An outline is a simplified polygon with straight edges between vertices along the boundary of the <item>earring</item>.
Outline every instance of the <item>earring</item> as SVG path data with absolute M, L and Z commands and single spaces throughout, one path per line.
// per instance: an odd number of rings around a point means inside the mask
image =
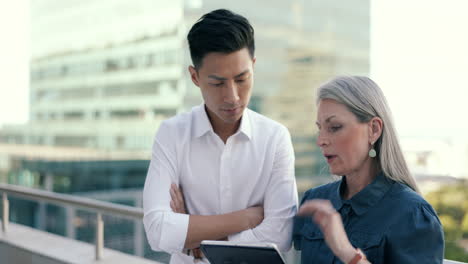
M 368 153 L 369 157 L 373 158 L 376 157 L 377 154 L 375 148 L 374 150 L 374 146 L 372 143 L 372 146 Z

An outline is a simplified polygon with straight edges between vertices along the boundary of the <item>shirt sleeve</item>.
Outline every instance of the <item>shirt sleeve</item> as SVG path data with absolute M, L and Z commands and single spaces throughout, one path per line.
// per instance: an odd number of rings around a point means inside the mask
M 164 251 L 170 253 L 180 252 L 183 250 L 188 229 L 189 215 L 174 213 L 170 207 L 170 185 L 173 183 L 179 184 L 176 162 L 176 153 L 174 144 L 175 138 L 167 124 L 163 121 L 156 135 L 152 150 L 152 155 L 143 191 L 143 204 L 144 216 L 143 221 L 148 241 L 152 249 L 156 251 Z
M 282 126 L 277 142 L 271 178 L 267 188 L 264 200 L 264 219 L 262 223 L 256 227 L 227 237 L 230 241 L 243 242 L 266 242 L 275 243 L 281 251 L 288 251 L 291 246 L 291 238 L 293 222 L 293 218 L 297 211 L 297 190 L 294 172 L 294 154 L 290 134 L 286 128 Z
M 413 211 L 411 215 L 407 217 L 400 223 L 391 228 L 387 235 L 387 248 L 385 251 L 385 256 L 389 263 L 443 263 L 444 247 L 444 240 L 442 226 L 435 212 L 429 204 L 422 204 Z
M 295 218 L 294 216 L 293 227 L 292 240 L 294 248 L 297 250 L 301 250 L 302 248 L 302 236 L 301 231 L 305 223 L 305 221 L 306 217 L 296 216 Z M 304 201 L 308 199 L 308 194 L 310 190 L 306 192 L 305 192 L 301 201 L 300 205 L 301 205 L 305 202 Z

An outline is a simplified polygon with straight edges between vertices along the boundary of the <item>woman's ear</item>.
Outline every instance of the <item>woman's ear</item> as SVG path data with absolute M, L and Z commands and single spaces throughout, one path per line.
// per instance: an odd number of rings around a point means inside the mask
M 369 138 L 370 144 L 374 144 L 380 137 L 382 133 L 383 127 L 383 122 L 381 118 L 377 117 L 373 117 L 369 122 Z

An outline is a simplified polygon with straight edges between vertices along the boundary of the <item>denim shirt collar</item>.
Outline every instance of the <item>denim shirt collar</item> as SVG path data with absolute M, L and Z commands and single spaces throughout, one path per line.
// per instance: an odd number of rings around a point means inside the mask
M 390 188 L 394 182 L 388 178 L 381 172 L 376 177 L 373 182 L 368 185 L 363 189 L 348 200 L 343 200 L 341 196 L 341 191 L 346 185 L 346 176 L 343 176 L 336 186 L 331 198 L 331 201 L 336 210 L 339 211 L 344 204 L 350 204 L 353 210 L 357 215 L 361 215 L 367 212 L 370 208 L 378 203 L 382 199 L 385 194 Z

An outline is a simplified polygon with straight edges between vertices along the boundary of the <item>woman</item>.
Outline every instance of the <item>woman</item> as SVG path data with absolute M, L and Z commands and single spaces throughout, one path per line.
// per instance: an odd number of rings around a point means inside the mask
M 367 77 L 352 76 L 335 78 L 319 88 L 317 101 L 318 105 L 317 117 L 318 135 L 317 143 L 327 161 L 332 174 L 343 176 L 338 181 L 311 189 L 305 193 L 294 226 L 293 239 L 295 248 L 302 251 L 302 263 L 442 263 L 444 247 L 443 231 L 439 220 L 434 210 L 420 195 L 415 182 L 408 169 L 398 142 L 386 99 L 377 84 Z

